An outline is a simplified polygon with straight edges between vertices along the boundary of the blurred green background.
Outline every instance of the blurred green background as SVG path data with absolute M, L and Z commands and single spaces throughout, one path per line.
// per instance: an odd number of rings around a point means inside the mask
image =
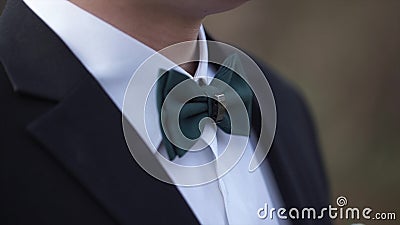
M 351 207 L 370 207 L 377 212 L 394 212 L 400 217 L 400 177 L 399 173 L 400 163 L 400 16 L 400 0 L 281 0 L 252 0 L 239 8 L 228 12 L 211 16 L 206 19 L 205 26 L 215 39 L 232 44 L 261 59 L 300 89 L 308 101 L 318 127 L 323 154 L 332 190 L 332 202 L 334 206 L 337 196 L 346 196 Z M 367 224 L 399 224 L 395 221 L 361 221 Z M 349 224 L 356 221 L 336 220 L 336 224 Z M 5 0 L 0 0 L 0 8 L 4 4 Z
M 237 46 L 261 59 L 300 89 L 306 97 L 313 113 L 319 132 L 323 154 L 332 190 L 332 202 L 335 203 L 338 196 L 346 196 L 350 206 L 370 207 L 376 211 L 394 211 L 400 217 L 400 95 L 400 0 L 333 0 L 329 1 L 319 0 L 252 0 L 241 7 L 229 12 L 208 17 L 204 25 L 214 38 Z M 396 221 L 363 221 L 367 224 L 400 224 Z M 336 220 L 336 224 L 350 224 L 350 221 Z

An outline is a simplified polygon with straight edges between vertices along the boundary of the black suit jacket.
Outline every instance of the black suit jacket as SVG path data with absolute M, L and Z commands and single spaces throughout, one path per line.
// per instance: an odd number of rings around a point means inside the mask
M 0 148 L 0 224 L 123 224 L 195 224 L 199 222 L 175 186 L 163 183 L 155 179 L 142 170 L 132 158 L 124 140 L 121 121 L 121 114 L 95 80 L 59 38 L 20 0 L 9 0 L 0 20 L 0 116 L 1 125 Z M 273 90 L 276 102 L 278 118 L 276 136 L 267 159 L 270 163 L 286 207 L 299 207 L 312 206 L 318 208 L 328 205 L 328 189 L 316 140 L 316 136 L 310 116 L 302 99 L 294 89 L 263 66 L 264 72 Z M 329 220 L 294 220 L 293 224 L 329 224 Z M 257 111 L 253 117 L 255 121 L 259 120 Z

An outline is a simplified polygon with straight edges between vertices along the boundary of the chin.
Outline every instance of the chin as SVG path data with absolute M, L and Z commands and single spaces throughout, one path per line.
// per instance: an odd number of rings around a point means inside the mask
M 224 12 L 238 7 L 248 1 L 250 0 L 207 0 L 205 1 L 201 1 L 203 5 L 207 4 L 206 8 L 208 8 L 209 9 L 204 11 L 207 12 L 207 15 Z
M 175 0 L 171 2 L 167 1 L 162 2 L 162 4 L 166 4 L 172 6 L 174 10 L 179 10 L 179 12 L 186 12 L 188 15 L 198 17 L 204 17 L 213 14 L 224 12 L 235 8 L 250 0 L 204 0 L 200 1 L 196 0 Z

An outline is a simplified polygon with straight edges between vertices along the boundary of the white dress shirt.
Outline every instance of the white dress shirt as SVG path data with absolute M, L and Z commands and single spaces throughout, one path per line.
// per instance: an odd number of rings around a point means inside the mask
M 122 111 L 125 91 L 131 78 L 138 67 L 150 56 L 154 54 L 154 50 L 137 40 L 129 36 L 106 22 L 65 0 L 23 0 L 29 7 L 55 32 L 94 77 L 112 100 L 118 109 Z M 196 216 L 200 223 L 205 224 L 283 224 L 284 221 L 259 219 L 256 211 L 267 203 L 269 207 L 282 207 L 282 203 L 279 190 L 276 186 L 275 179 L 266 160 L 256 171 L 249 173 L 248 166 L 256 143 L 252 134 L 249 143 L 242 157 L 235 167 L 220 179 L 204 185 L 190 187 L 176 186 Z M 207 127 L 202 133 L 202 140 L 210 145 L 202 151 L 192 152 L 190 151 L 180 158 L 176 158 L 173 162 L 183 165 L 198 165 L 212 160 L 219 156 L 227 145 L 230 135 L 217 128 Z M 161 134 L 158 119 L 159 115 L 156 106 L 155 91 L 151 90 L 150 103 L 146 105 L 146 126 L 153 145 L 158 146 L 158 151 L 166 157 L 166 149 L 161 143 Z M 197 80 L 202 73 L 211 78 L 216 73 L 205 63 L 200 63 L 192 79 Z M 200 48 L 200 57 L 203 62 L 207 62 L 208 57 L 207 46 Z M 199 40 L 206 40 L 202 25 L 199 29 Z M 183 73 L 190 77 L 182 68 L 176 67 Z M 208 84 L 212 79 L 207 79 Z

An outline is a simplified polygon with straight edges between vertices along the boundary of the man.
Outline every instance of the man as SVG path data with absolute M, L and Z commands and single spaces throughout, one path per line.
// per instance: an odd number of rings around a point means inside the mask
M 133 73 L 146 58 L 155 52 L 175 43 L 207 38 L 201 24 L 205 16 L 233 8 L 241 4 L 241 0 L 204 1 L 126 0 L 109 1 L 65 0 L 40 1 L 30 0 L 9 0 L 0 19 L 0 69 L 1 101 L 3 105 L 1 112 L 2 129 L 0 166 L 0 220 L 2 224 L 228 224 L 330 224 L 326 217 L 318 220 L 306 219 L 280 220 L 276 218 L 263 220 L 257 217 L 257 210 L 267 203 L 274 208 L 313 207 L 317 210 L 328 205 L 328 190 L 311 119 L 303 101 L 294 89 L 267 69 L 263 68 L 274 94 L 277 110 L 277 129 L 273 145 L 263 166 L 253 173 L 240 169 L 241 161 L 230 173 L 218 180 L 198 187 L 183 187 L 166 184 L 149 176 L 133 159 L 124 139 L 121 121 L 124 92 Z M 195 78 L 202 65 L 193 63 L 181 67 Z M 189 152 L 173 161 L 185 164 L 193 158 Z M 250 144 L 243 157 L 250 157 L 254 148 Z M 166 146 L 160 143 L 159 152 L 166 152 Z M 209 70 L 210 78 L 218 72 Z M 210 154 L 211 145 L 203 153 Z M 252 121 L 260 120 L 256 113 Z M 142 146 L 139 139 L 136 146 Z

